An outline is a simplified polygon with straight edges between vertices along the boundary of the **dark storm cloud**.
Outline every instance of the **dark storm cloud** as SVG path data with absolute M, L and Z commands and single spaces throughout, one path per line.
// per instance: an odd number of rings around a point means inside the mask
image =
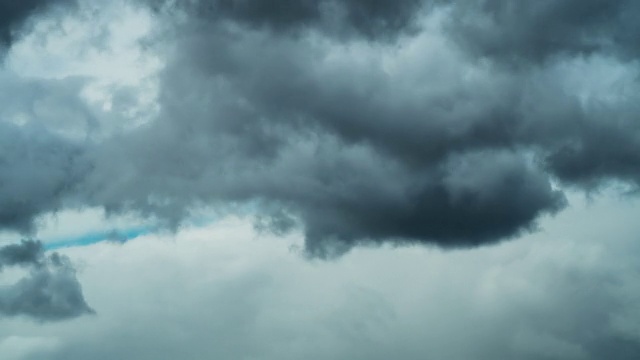
M 283 212 L 301 219 L 306 230 L 308 250 L 316 254 L 339 251 L 359 243 L 388 241 L 434 243 L 448 248 L 495 242 L 532 228 L 539 214 L 558 211 L 564 202 L 562 193 L 553 189 L 547 175 L 532 161 L 511 146 L 510 131 L 517 132 L 518 123 L 508 117 L 514 109 L 501 109 L 499 101 L 516 101 L 503 86 L 483 79 L 467 81 L 453 71 L 433 81 L 433 85 L 445 88 L 442 94 L 432 95 L 420 84 L 403 84 L 411 75 L 400 69 L 396 77 L 386 75 L 373 57 L 379 50 L 362 44 L 368 63 L 358 64 L 359 52 L 345 56 L 337 49 L 311 45 L 298 39 L 241 30 L 229 30 L 212 23 L 200 29 L 207 37 L 191 34 L 181 45 L 179 58 L 166 70 L 162 97 L 163 113 L 156 123 L 101 149 L 96 170 L 87 182 L 98 188 L 92 201 L 117 210 L 136 210 L 180 219 L 193 203 L 251 203 L 284 209 L 272 223 L 291 225 L 291 221 L 281 221 Z M 432 68 L 463 61 L 452 53 L 442 58 Z M 501 95 L 472 92 L 464 88 L 475 85 L 490 88 Z M 146 177 L 144 190 L 134 181 Z M 108 177 L 110 173 L 121 174 L 115 182 Z M 123 165 L 122 157 L 137 154 Z M 332 50 L 336 52 L 335 62 L 330 60 Z M 454 97 L 468 91 L 464 99 Z M 182 95 L 201 94 L 202 98 Z
M 640 183 L 640 145 L 638 63 L 629 59 L 634 54 L 631 15 L 638 11 L 634 2 L 546 1 L 527 3 L 516 1 L 288 1 L 217 1 L 167 2 L 156 13 L 162 24 L 176 31 L 164 32 L 171 44 L 161 76 L 160 113 L 153 122 L 94 143 L 89 150 L 51 132 L 6 125 L 1 178 L 4 184 L 0 225 L 27 231 L 36 215 L 72 204 L 105 207 L 109 212 L 132 211 L 178 223 L 195 207 L 208 204 L 227 211 L 248 204 L 279 232 L 299 221 L 306 231 L 308 249 L 315 254 L 339 252 L 364 243 L 428 243 L 446 247 L 472 246 L 500 241 L 534 228 L 540 215 L 556 213 L 565 203 L 563 193 L 552 186 L 553 181 L 592 188 L 617 179 L 636 186 Z
M 637 44 L 640 37 L 640 27 L 636 20 L 640 14 L 640 4 L 636 1 L 608 1 L 602 0 L 580 1 L 548 1 L 526 2 L 503 0 L 446 2 L 452 11 L 446 26 L 456 42 L 473 55 L 485 57 L 500 64 L 515 65 L 526 71 L 537 72 L 537 67 L 550 67 L 555 62 L 597 58 L 619 61 L 628 71 L 628 80 L 636 91 L 638 83 Z M 560 94 L 559 100 L 547 97 L 536 106 L 565 111 L 565 115 L 560 118 L 547 113 L 528 128 L 540 136 L 536 141 L 543 144 L 546 162 L 552 174 L 569 184 L 577 184 L 592 187 L 607 179 L 622 179 L 637 185 L 640 181 L 638 150 L 640 146 L 640 129 L 638 125 L 638 98 L 623 88 L 629 84 L 619 84 L 610 95 L 618 97 L 615 102 L 596 100 L 586 106 L 579 104 L 577 99 Z M 555 88 L 552 82 L 546 85 L 548 90 Z M 544 130 L 550 124 L 549 119 L 558 123 Z M 589 77 L 594 75 L 586 72 L 582 76 Z M 532 117 L 529 113 L 521 117 Z M 578 92 L 582 89 L 569 89 Z
M 589 2 L 579 17 L 569 10 L 576 2 L 544 2 L 529 5 L 505 1 L 463 1 L 404 2 L 391 13 L 384 10 L 391 3 L 371 1 L 331 2 L 280 2 L 271 6 L 261 2 L 195 2 L 185 11 L 190 21 L 176 23 L 176 49 L 163 73 L 160 116 L 155 123 L 107 143 L 95 153 L 95 168 L 84 184 L 91 194 L 89 201 L 115 211 L 138 211 L 179 222 L 194 204 L 236 205 L 249 202 L 266 213 L 266 223 L 281 231 L 299 219 L 306 231 L 308 249 L 316 254 L 339 252 L 358 244 L 383 241 L 433 243 L 447 248 L 497 242 L 533 228 L 539 215 L 557 212 L 564 204 L 563 194 L 550 185 L 555 178 L 571 185 L 596 186 L 614 178 L 638 185 L 638 134 L 635 65 L 618 56 L 629 43 L 616 34 L 617 28 L 627 26 L 623 15 L 636 8 L 630 3 Z M 625 74 L 605 97 L 596 91 L 603 80 L 594 74 L 592 83 L 573 84 L 579 77 L 564 70 L 579 66 L 591 71 L 622 69 Z M 335 28 L 325 27 L 326 13 L 338 9 L 345 15 L 335 19 L 361 36 L 335 38 Z M 549 34 L 536 34 L 533 23 L 548 21 Z M 354 14 L 366 14 L 367 24 L 360 24 Z M 396 37 L 398 30 L 413 26 L 415 30 Z M 376 27 L 380 24 L 402 23 L 399 27 Z M 505 48 L 493 49 L 491 39 Z M 586 47 L 596 38 L 598 46 Z
M 0 287 L 0 316 L 26 316 L 39 321 L 54 321 L 72 318 L 93 312 L 84 299 L 81 287 L 76 277 L 75 271 L 67 257 L 54 253 L 46 255 L 41 243 L 36 241 L 23 241 L 19 244 L 8 245 L 0 248 L 0 272 L 7 267 L 18 266 L 28 270 L 29 274 L 12 285 Z
M 75 0 L 0 0 L 0 45 L 7 45 L 13 42 L 16 33 L 21 30 L 21 26 L 32 16 L 44 10 L 53 6 L 74 4 Z
M 386 37 L 390 34 L 401 32 L 411 28 L 416 14 L 421 8 L 423 4 L 420 0 L 350 0 L 346 1 L 332 0 L 270 0 L 264 1 L 242 0 L 195 0 L 197 1 L 170 3 L 173 5 L 185 9 L 195 17 L 210 19 L 216 21 L 224 21 L 229 20 L 253 28 L 267 29 L 279 32 L 295 32 L 311 28 L 320 28 L 324 31 L 337 35 L 353 33 L 371 38 L 378 37 Z M 166 4 L 165 0 L 146 0 L 155 6 Z
M 335 186 L 348 187 L 344 192 L 316 201 L 309 201 L 303 197 L 294 200 L 298 204 L 303 204 L 302 211 L 307 233 L 307 246 L 314 251 L 322 251 L 325 240 L 335 239 L 349 243 L 364 239 L 381 241 L 385 239 L 419 239 L 445 246 L 474 246 L 511 236 L 526 228 L 541 212 L 558 210 L 563 204 L 563 199 L 559 192 L 553 191 L 547 178 L 537 171 L 524 165 L 523 159 L 508 153 L 476 153 L 457 158 L 428 174 L 428 178 L 412 183 L 391 185 L 400 189 L 402 194 L 391 194 L 380 191 L 367 182 L 372 179 L 362 174 L 354 183 Z M 334 168 L 335 173 L 325 175 L 335 181 L 343 176 L 354 176 L 348 171 L 343 172 Z M 392 183 L 398 180 L 393 172 L 377 180 Z
M 525 1 L 509 0 L 440 1 L 452 8 L 450 30 L 467 46 L 483 55 L 502 58 L 511 61 L 542 61 L 555 55 L 566 56 L 588 55 L 601 51 L 634 59 L 638 54 L 637 44 L 640 39 L 640 26 L 637 21 L 640 11 L 640 4 L 633 0 L 560 0 Z

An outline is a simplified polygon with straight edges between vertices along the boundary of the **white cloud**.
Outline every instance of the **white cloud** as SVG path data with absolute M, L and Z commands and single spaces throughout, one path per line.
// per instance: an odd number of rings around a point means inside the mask
M 118 0 L 107 2 L 81 1 L 78 11 L 51 16 L 35 23 L 33 29 L 12 46 L 5 61 L 7 71 L 25 81 L 54 83 L 81 82 L 82 86 L 73 95 L 87 104 L 89 114 L 81 114 L 98 123 L 99 131 L 92 129 L 91 135 L 98 138 L 120 131 L 134 128 L 151 120 L 157 110 L 158 81 L 156 76 L 162 67 L 162 61 L 154 51 L 151 38 L 156 25 L 149 11 L 125 1 Z M 42 109 L 33 115 L 40 120 L 69 117 L 69 111 L 51 114 L 51 109 L 62 108 L 63 99 L 55 98 L 55 92 L 41 97 L 33 103 Z M 80 138 L 88 131 L 81 126 L 66 130 L 61 124 L 51 124 L 50 119 L 47 125 L 60 132 Z M 28 93 L 19 95 L 24 98 L 34 96 Z M 25 121 L 18 116 L 16 121 Z M 1 112 L 0 116 L 7 116 Z
M 63 250 L 82 266 L 79 274 L 88 303 L 97 310 L 97 315 L 62 324 L 39 326 L 16 320 L 0 333 L 0 340 L 16 336 L 37 336 L 55 341 L 59 346 L 24 359 L 223 359 L 387 359 L 391 357 L 406 359 L 486 359 L 507 358 L 530 359 L 596 359 L 638 335 L 628 326 L 640 317 L 629 296 L 639 296 L 632 278 L 626 278 L 638 249 L 633 244 L 639 226 L 628 220 L 640 213 L 640 203 L 605 197 L 592 203 L 573 197 L 574 208 L 544 222 L 545 231 L 499 245 L 471 250 L 443 251 L 431 247 L 358 248 L 339 259 L 327 261 L 305 259 L 297 250 L 303 244 L 300 233 L 281 238 L 255 232 L 250 221 L 231 217 L 206 227 L 185 229 L 174 235 L 146 235 L 123 245 L 108 243 Z M 605 238 L 601 232 L 609 226 L 619 231 Z
M 0 354 L 2 354 L 3 358 L 14 360 L 18 360 L 27 359 L 32 356 L 42 356 L 43 353 L 49 352 L 55 349 L 57 344 L 55 339 L 38 337 L 30 337 L 10 336 L 0 340 Z

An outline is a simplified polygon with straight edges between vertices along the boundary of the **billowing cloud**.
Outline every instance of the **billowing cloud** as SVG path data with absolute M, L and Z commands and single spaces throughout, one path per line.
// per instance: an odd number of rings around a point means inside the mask
M 45 254 L 41 242 L 28 240 L 17 244 L 7 245 L 0 248 L 0 272 L 8 267 L 20 267 L 28 270 L 28 275 L 11 285 L 3 285 L 0 289 L 0 317 L 26 316 L 42 322 L 68 319 L 93 312 L 84 299 L 81 287 L 76 277 L 75 271 L 67 257 L 57 253 Z
M 514 1 L 345 1 L 293 2 L 221 1 L 164 2 L 140 0 L 154 7 L 158 30 L 149 47 L 166 61 L 159 77 L 158 113 L 148 123 L 80 144 L 48 129 L 46 146 L 24 140 L 32 137 L 32 127 L 15 127 L 9 143 L 19 141 L 0 166 L 7 168 L 5 197 L 17 204 L 2 217 L 3 226 L 28 230 L 37 215 L 68 206 L 103 207 L 109 212 L 133 212 L 178 223 L 200 206 L 257 211 L 266 225 L 281 233 L 297 224 L 305 229 L 307 250 L 318 255 L 339 253 L 361 243 L 430 243 L 447 248 L 496 243 L 535 228 L 541 215 L 558 213 L 565 205 L 563 186 L 595 188 L 615 179 L 636 188 L 640 182 L 638 103 L 638 65 L 632 57 L 628 17 L 638 11 L 633 2 L 590 1 L 574 13 L 575 1 L 538 2 L 527 5 Z M 45 168 L 16 160 L 25 151 L 54 170 L 52 178 L 39 176 L 26 182 L 15 179 Z M 40 189 L 17 202 L 15 187 Z M 542 32 L 534 31 L 536 23 L 547 24 Z
M 638 359 L 637 208 L 624 199 L 596 213 L 573 213 L 572 191 L 603 189 L 614 183 L 634 192 L 640 184 L 640 68 L 636 49 L 638 5 L 631 1 L 406 0 L 234 1 L 81 0 L 77 13 L 45 12 L 44 2 L 0 2 L 6 8 L 0 30 L 7 53 L 0 76 L 0 229 L 35 234 L 42 223 L 66 221 L 63 241 L 86 235 L 103 238 L 119 227 L 88 221 L 86 208 L 103 218 L 116 213 L 136 223 L 121 229 L 155 229 L 156 219 L 173 227 L 178 241 L 161 241 L 155 233 L 127 242 L 111 242 L 61 250 L 68 256 L 43 251 L 40 242 L 28 241 L 0 248 L 0 269 L 10 282 L 0 287 L 0 353 L 24 359 L 202 358 L 493 359 Z M 233 211 L 255 220 L 257 229 L 274 231 L 280 239 L 265 239 L 248 224 L 221 222 L 186 231 L 177 226 L 198 212 L 218 219 Z M 42 323 L 92 313 L 89 303 L 104 315 L 46 327 Z M 303 246 L 305 253 L 322 257 L 345 256 L 332 262 L 310 262 L 295 250 Z M 69 259 L 85 260 L 86 270 L 77 275 Z M 43 26 L 29 26 L 29 20 L 47 14 Z M 137 227 L 140 216 L 153 225 Z
M 253 202 L 278 215 L 271 222 L 290 226 L 287 216 L 300 219 L 306 231 L 308 249 L 321 252 L 335 246 L 348 248 L 358 243 L 390 241 L 435 243 L 446 247 L 465 246 L 497 241 L 533 228 L 540 214 L 557 212 L 564 204 L 562 193 L 550 184 L 555 180 L 593 187 L 612 177 L 636 184 L 636 126 L 633 120 L 638 100 L 631 90 L 637 88 L 634 65 L 596 51 L 590 58 L 574 57 L 574 51 L 538 67 L 534 61 L 519 67 L 506 66 L 502 56 L 479 58 L 451 28 L 457 26 L 462 32 L 467 24 L 456 25 L 449 17 L 452 11 L 473 11 L 480 17 L 486 6 L 466 7 L 461 3 L 417 4 L 417 31 L 387 36 L 335 37 L 333 32 L 307 18 L 302 9 L 296 22 L 288 18 L 287 26 L 295 24 L 298 32 L 266 31 L 256 24 L 280 20 L 276 8 L 253 9 L 251 3 L 209 3 L 219 10 L 188 15 L 190 22 L 176 23 L 175 49 L 163 74 L 160 102 L 161 114 L 154 124 L 106 146 L 90 182 L 98 185 L 96 204 L 110 202 L 116 207 L 180 218 L 192 204 L 203 202 L 221 204 Z M 119 184 L 99 180 L 119 169 L 127 169 Z M 599 73 L 616 69 L 623 74 L 614 83 L 603 78 Z M 567 68 L 580 68 L 594 74 L 587 78 Z M 145 176 L 154 179 L 139 187 L 134 180 Z M 128 164 L 123 166 L 116 153 L 129 157 Z M 360 2 L 346 2 L 343 7 L 362 6 Z M 249 21 L 240 11 L 253 11 Z M 606 85 L 614 92 L 602 91 Z

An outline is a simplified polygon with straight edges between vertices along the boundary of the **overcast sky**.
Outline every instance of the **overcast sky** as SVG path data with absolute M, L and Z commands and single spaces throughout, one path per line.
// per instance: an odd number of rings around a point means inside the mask
M 640 3 L 633 0 L 182 0 L 0 0 L 0 358 L 9 360 L 152 359 L 390 359 L 640 359 L 640 221 L 640 50 Z

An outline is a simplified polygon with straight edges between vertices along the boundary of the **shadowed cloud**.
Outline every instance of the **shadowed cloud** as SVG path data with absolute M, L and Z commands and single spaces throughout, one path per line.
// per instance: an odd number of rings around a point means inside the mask
M 0 176 L 6 185 L 0 196 L 8 206 L 0 210 L 1 226 L 28 231 L 37 215 L 70 206 L 96 206 L 111 212 L 132 212 L 165 220 L 174 227 L 199 206 L 213 206 L 223 212 L 250 205 L 277 233 L 298 224 L 305 229 L 307 249 L 314 254 L 339 253 L 359 244 L 420 243 L 450 248 L 491 244 L 536 228 L 539 217 L 557 212 L 565 206 L 564 193 L 552 183 L 592 189 L 616 179 L 636 188 L 640 181 L 640 147 L 638 63 L 628 60 L 634 54 L 632 25 L 627 19 L 639 10 L 633 1 L 589 1 L 582 5 L 570 0 L 527 3 L 503 0 L 449 1 L 298 1 L 294 2 L 216 1 L 169 2 L 139 0 L 153 6 L 167 46 L 158 51 L 167 62 L 159 76 L 158 115 L 146 125 L 92 142 L 77 143 L 46 129 L 1 125 L 7 132 Z
M 32 16 L 57 5 L 71 5 L 75 3 L 75 0 L 0 0 L 0 45 L 10 45 L 15 39 L 16 34 L 20 31 L 23 24 Z
M 57 321 L 73 318 L 94 312 L 87 304 L 82 293 L 81 285 L 76 278 L 75 272 L 68 258 L 57 253 L 45 254 L 41 242 L 28 240 L 17 244 L 7 245 L 0 248 L 0 271 L 7 267 L 21 267 L 28 270 L 28 275 L 11 285 L 0 287 L 0 316 L 26 316 L 38 321 Z

